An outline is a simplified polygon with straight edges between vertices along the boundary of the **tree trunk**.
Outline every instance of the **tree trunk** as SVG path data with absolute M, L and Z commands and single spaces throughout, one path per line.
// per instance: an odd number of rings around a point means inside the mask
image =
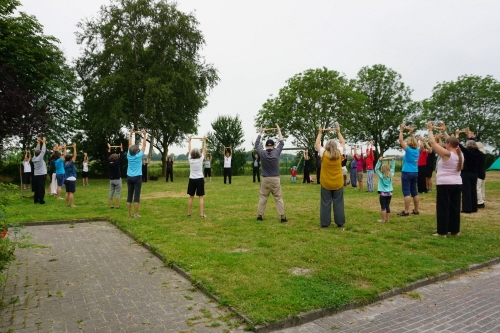
M 162 176 L 166 176 L 166 163 L 168 155 L 168 143 L 165 141 L 163 144 L 163 151 L 161 152 L 162 154 Z

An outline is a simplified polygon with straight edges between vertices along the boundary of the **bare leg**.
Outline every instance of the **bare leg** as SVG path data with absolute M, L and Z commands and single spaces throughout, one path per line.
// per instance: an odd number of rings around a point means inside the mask
M 199 196 L 199 204 L 200 216 L 204 216 L 204 198 L 203 196 Z
M 410 196 L 405 196 L 404 199 L 404 209 L 405 213 L 408 213 L 409 211 L 410 204 L 411 198 Z
M 115 201 L 115 207 L 118 208 L 120 207 L 120 198 L 116 198 Z
M 387 215 L 386 210 L 382 210 L 381 213 L 381 220 L 382 222 L 386 222 L 386 217 Z
M 188 200 L 188 211 L 187 215 L 190 216 L 192 212 L 192 205 L 194 196 L 190 196 Z
M 418 212 L 419 206 L 419 197 L 418 195 L 413 197 L 414 209 L 417 213 Z
M 386 222 L 389 222 L 390 213 L 386 213 Z
M 138 215 L 139 203 L 140 202 L 134 202 L 134 215 Z
M 109 205 L 110 207 L 114 207 L 113 204 L 113 199 L 110 199 L 109 201 Z
M 77 207 L 74 204 L 74 193 L 69 193 L 69 205 L 72 207 Z
M 71 194 L 67 192 L 65 195 L 66 205 L 67 206 L 71 205 L 69 203 L 69 194 Z
M 131 216 L 130 212 L 131 208 L 131 203 L 129 202 L 127 202 L 127 211 L 129 218 Z
M 56 194 L 57 199 L 64 199 L 62 198 L 61 197 L 62 187 L 60 186 L 58 186 L 57 189 L 57 196 Z

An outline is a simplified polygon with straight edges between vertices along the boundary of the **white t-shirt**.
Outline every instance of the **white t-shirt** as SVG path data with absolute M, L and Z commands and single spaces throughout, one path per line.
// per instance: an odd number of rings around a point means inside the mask
M 228 157 L 224 156 L 224 168 L 231 168 L 231 161 L 232 157 L 230 156 Z
M 196 159 L 192 159 L 190 154 L 188 154 L 188 159 L 190 166 L 190 174 L 189 178 L 191 179 L 195 179 L 204 178 L 202 169 L 203 165 L 204 158 L 203 153 L 200 158 Z
M 88 172 L 88 162 L 83 162 L 83 170 L 84 172 Z
M 31 173 L 31 165 L 29 161 L 28 162 L 24 161 L 21 163 L 23 163 L 23 167 L 24 173 Z
M 211 162 L 212 161 L 208 160 L 204 162 L 205 164 L 205 168 L 211 168 Z

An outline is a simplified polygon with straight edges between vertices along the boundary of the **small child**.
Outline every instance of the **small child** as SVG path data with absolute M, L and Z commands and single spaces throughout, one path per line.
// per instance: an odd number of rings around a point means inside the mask
M 395 169 L 395 157 L 387 158 L 380 157 L 375 167 L 375 171 L 379 177 L 378 184 L 379 201 L 381 206 L 381 213 L 382 219 L 377 222 L 388 222 L 390 214 L 390 204 L 392 196 L 393 187 L 392 183 L 392 179 L 394 175 Z M 391 160 L 391 167 L 387 164 L 382 164 L 382 160 Z
M 28 188 L 29 188 L 31 176 L 32 170 L 31 172 L 31 168 L 30 159 L 31 159 L 30 150 L 26 150 L 24 158 L 22 163 L 23 167 L 22 181 L 23 189 L 26 190 L 28 184 Z
M 291 181 L 292 183 L 296 183 L 297 168 L 298 167 L 294 166 L 290 169 L 291 175 Z
M 84 153 L 83 167 L 82 172 L 82 186 L 89 186 L 89 178 L 88 180 L 89 168 L 88 170 L 89 161 L 87 153 Z

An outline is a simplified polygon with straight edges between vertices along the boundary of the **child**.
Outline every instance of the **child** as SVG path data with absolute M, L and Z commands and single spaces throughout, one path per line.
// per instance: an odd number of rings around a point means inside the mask
M 291 181 L 292 183 L 296 183 L 297 168 L 298 167 L 294 166 L 290 169 L 291 173 Z
M 374 159 L 373 148 L 373 141 L 368 141 L 367 144 L 366 155 L 365 160 L 367 176 L 367 188 L 368 186 L 367 192 L 373 192 L 374 190 L 373 178 L 374 170 L 373 166 L 375 158 Z
M 382 219 L 377 222 L 388 222 L 390 214 L 390 204 L 392 196 L 393 187 L 392 182 L 392 177 L 394 176 L 395 168 L 395 156 L 393 157 L 384 159 L 383 157 L 380 157 L 375 167 L 375 171 L 379 177 L 378 186 L 379 199 L 381 207 L 381 213 Z M 382 164 L 382 160 L 391 160 L 391 167 L 387 164 Z
M 83 165 L 82 174 L 82 186 L 89 186 L 88 177 L 88 164 L 89 162 L 87 153 L 84 153 Z
M 26 185 L 30 185 L 31 173 L 31 169 L 30 158 L 31 160 L 30 150 L 26 150 L 23 162 L 22 161 L 23 169 L 22 179 L 23 189 L 25 190 L 28 189 Z

